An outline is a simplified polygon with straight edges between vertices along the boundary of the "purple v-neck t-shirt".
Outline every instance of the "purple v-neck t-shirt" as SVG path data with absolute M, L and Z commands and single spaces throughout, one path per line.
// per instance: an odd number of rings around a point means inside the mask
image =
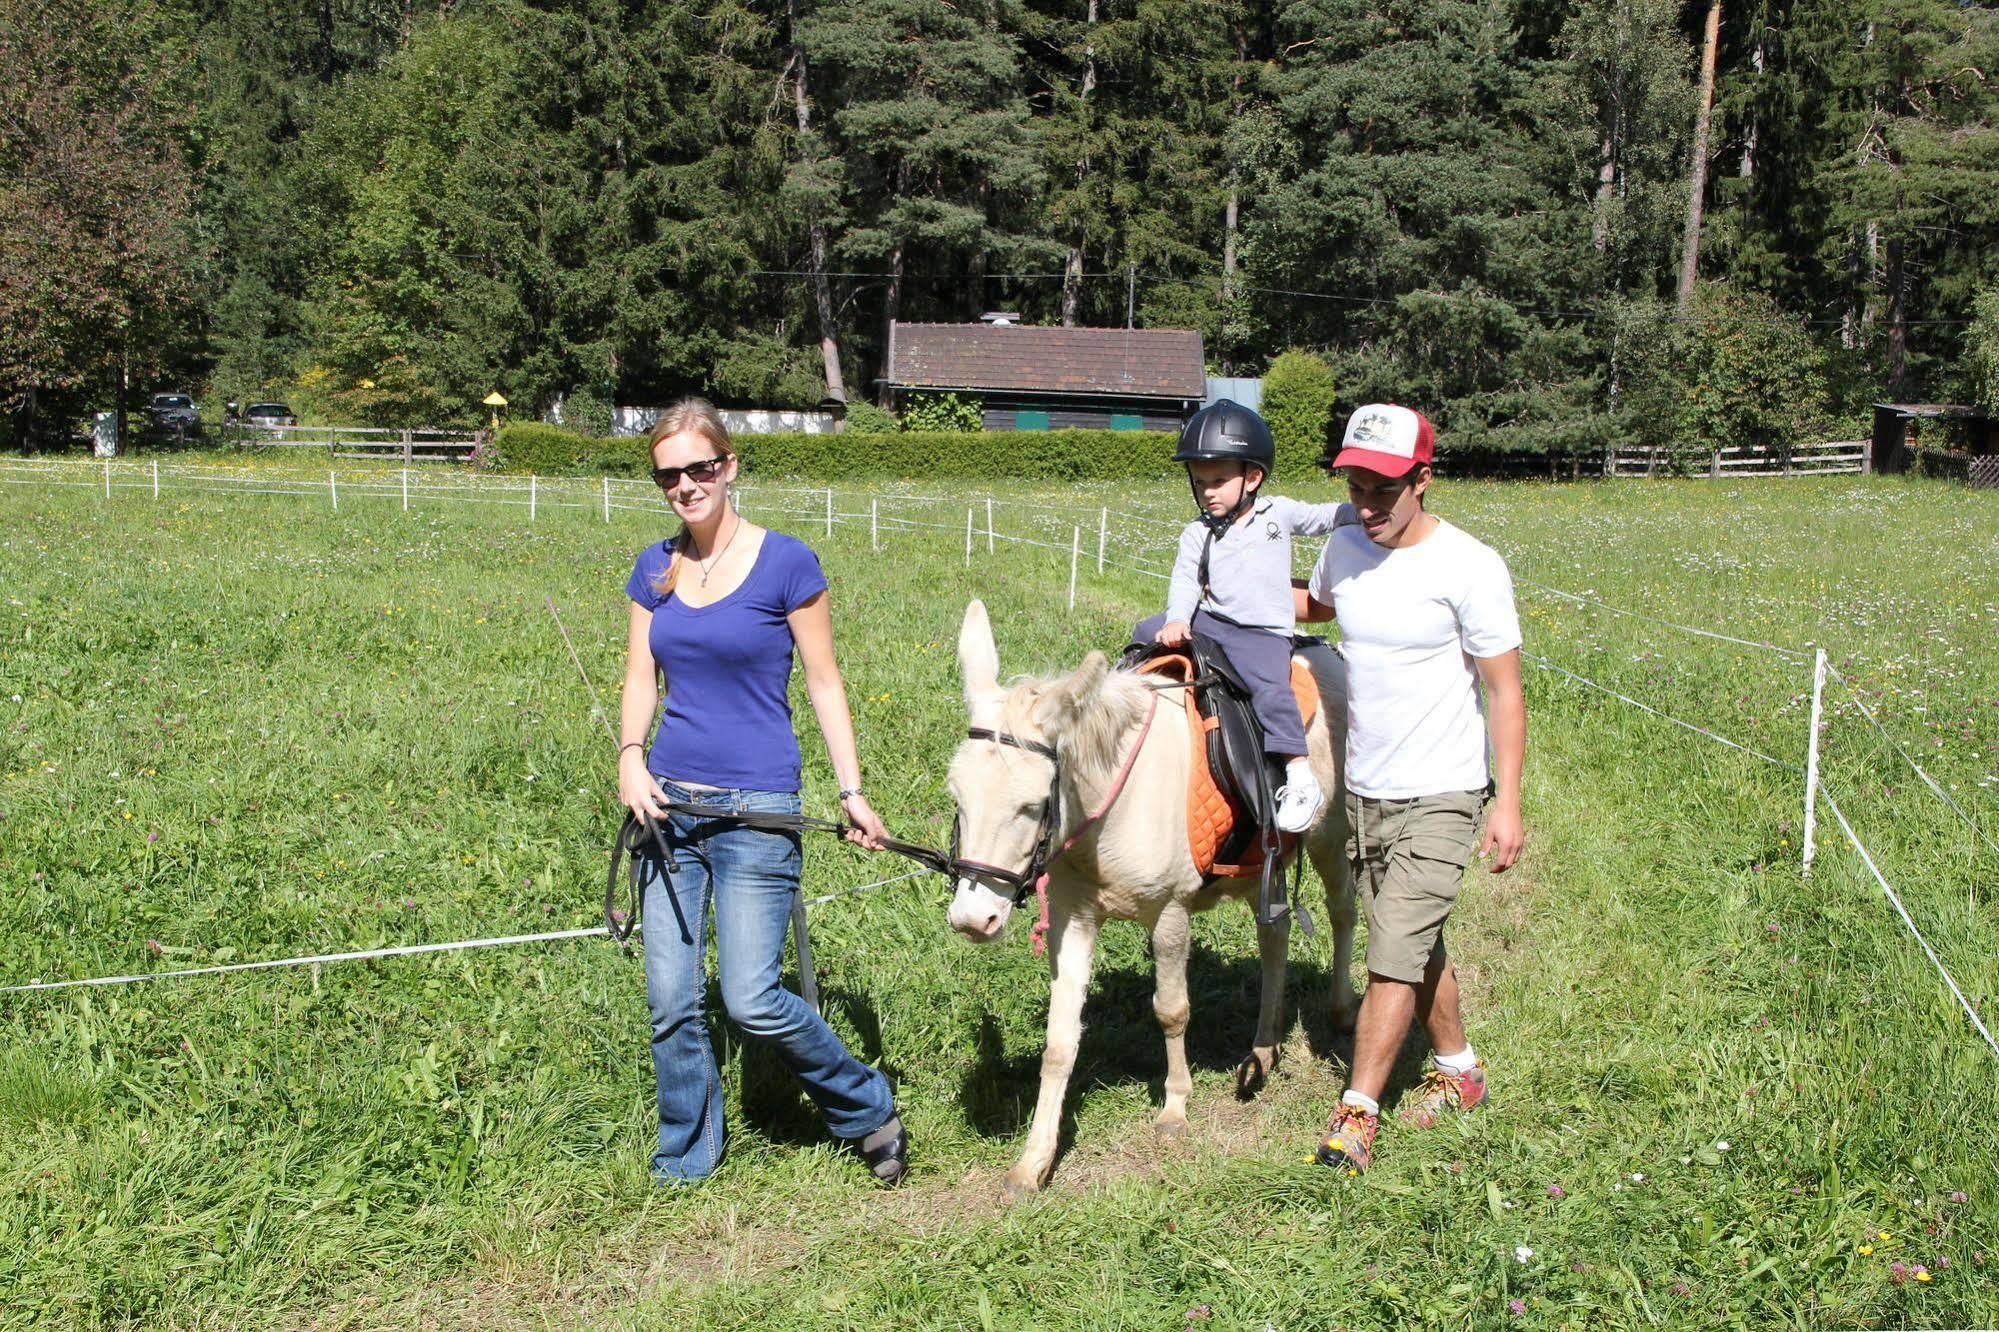
M 791 716 L 787 686 L 796 646 L 786 616 L 829 586 L 814 553 L 798 539 L 768 530 L 749 573 L 737 589 L 709 605 L 689 608 L 676 594 L 663 598 L 653 589 L 670 563 L 665 541 L 640 552 L 626 589 L 633 602 L 651 612 L 650 645 L 665 686 L 663 716 L 648 755 L 649 770 L 657 777 L 735 789 L 797 792 L 801 785 L 801 756 Z

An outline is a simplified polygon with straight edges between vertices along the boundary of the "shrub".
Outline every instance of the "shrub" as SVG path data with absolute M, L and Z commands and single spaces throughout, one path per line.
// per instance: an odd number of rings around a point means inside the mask
M 1971 323 L 1967 331 L 1966 357 L 1972 400 L 1991 411 L 1999 411 L 1999 286 L 1981 292 L 1973 302 Z
M 1770 296 L 1712 285 L 1699 289 L 1688 321 L 1681 328 L 1674 377 L 1678 384 L 1678 440 L 1704 451 L 1742 446 L 1786 452 L 1795 445 L 1824 438 L 1832 413 L 1823 358 L 1800 319 L 1786 313 Z
M 1264 377 L 1262 412 L 1275 437 L 1277 475 L 1289 477 L 1310 474 L 1325 448 L 1335 400 L 1335 385 L 1332 370 L 1317 354 L 1293 349 L 1275 357 Z
M 910 431 L 933 432 L 975 432 L 981 430 L 983 423 L 981 400 L 975 396 L 961 398 L 955 392 L 911 394 L 903 414 L 903 428 Z
M 895 433 L 901 429 L 901 424 L 893 414 L 871 403 L 859 402 L 848 406 L 845 416 L 845 431 L 875 434 Z
M 833 481 L 888 479 L 970 479 L 1136 480 L 1173 475 L 1170 437 L 1157 433 L 1099 430 L 1063 430 L 1044 432 L 861 432 L 850 428 L 838 435 L 791 433 L 735 436 L 748 476 Z M 596 439 L 536 422 L 503 427 L 495 443 L 498 470 L 517 474 L 646 476 L 650 467 L 641 438 Z
M 568 395 L 563 404 L 563 417 L 565 425 L 581 434 L 595 436 L 608 436 L 613 426 L 614 412 L 612 404 L 603 397 L 586 390 L 578 390 Z

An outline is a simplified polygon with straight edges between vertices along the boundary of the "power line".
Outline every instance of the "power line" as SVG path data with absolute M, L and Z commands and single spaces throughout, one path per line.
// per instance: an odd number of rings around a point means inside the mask
M 1416 289 L 1389 297 L 1265 286 L 1238 282 L 1231 284 L 1233 291 L 1373 307 L 1395 306 L 1411 296 L 1447 300 L 1463 297 L 1480 297 L 1508 307 L 1516 313 L 1558 319 L 1585 320 L 1612 317 L 1615 308 L 1603 305 L 1568 308 L 1519 304 L 1503 294 L 1489 291 L 1445 291 Z M 736 269 L 736 276 L 755 278 L 825 278 L 851 280 L 909 279 L 910 272 L 828 270 L 822 275 L 808 269 Z M 1222 277 L 1195 277 L 1157 273 L 1137 275 L 1143 284 L 1222 288 Z M 1836 327 L 1849 322 L 1845 316 L 1795 319 L 1780 316 L 1737 320 L 1742 323 L 1763 324 L 1801 323 L 1811 327 Z M 1072 276 L 1063 272 L 985 273 L 984 279 L 999 281 L 1062 281 Z M 1974 321 L 1967 318 L 1922 318 L 1900 320 L 1900 327 L 1966 326 Z M 1116 272 L 1085 272 L 1073 276 L 1085 281 L 1131 281 L 1131 270 Z M 1660 323 L 1695 323 L 1700 316 L 1661 309 L 1652 315 Z

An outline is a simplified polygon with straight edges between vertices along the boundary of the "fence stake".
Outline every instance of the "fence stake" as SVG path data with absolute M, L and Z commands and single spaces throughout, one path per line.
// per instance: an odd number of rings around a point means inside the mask
M 870 497 L 870 530 L 871 550 L 879 551 L 878 530 L 878 498 Z
M 1080 549 L 1080 525 L 1072 526 L 1072 545 L 1069 577 L 1068 608 L 1072 612 L 1075 604 L 1077 572 Z
M 988 496 L 985 502 L 986 514 L 986 531 L 989 555 L 995 553 L 994 514 L 994 507 L 992 498 Z
M 1099 538 L 1097 552 L 1097 571 L 1100 575 L 1104 572 L 1107 535 L 1107 507 L 1100 508 Z
M 159 475 L 157 458 L 151 461 L 152 497 L 157 500 L 159 493 Z
M 1815 851 L 1816 808 L 1821 740 L 1823 691 L 1827 673 L 1827 657 L 1823 647 L 1818 647 L 1815 656 L 1813 693 L 1807 761 L 1805 802 L 1802 841 L 1802 877 L 1810 879 Z
M 825 524 L 826 535 L 829 539 L 833 536 L 834 513 L 834 493 L 832 488 L 828 487 L 826 493 Z
M 337 482 L 336 469 L 329 467 L 329 491 L 332 507 L 336 512 L 338 509 Z
M 409 479 L 407 467 L 400 469 L 402 511 L 408 512 L 409 504 L 408 485 Z
M 611 520 L 609 479 L 607 475 L 602 480 L 602 500 L 604 521 L 608 524 Z
M 967 569 L 971 566 L 974 514 L 974 509 L 968 505 L 965 532 L 964 562 Z
M 535 520 L 538 504 L 538 476 L 531 474 L 530 483 L 530 521 Z
M 104 464 L 104 483 L 105 495 L 107 499 L 111 496 L 112 485 L 111 478 L 111 462 L 107 459 Z

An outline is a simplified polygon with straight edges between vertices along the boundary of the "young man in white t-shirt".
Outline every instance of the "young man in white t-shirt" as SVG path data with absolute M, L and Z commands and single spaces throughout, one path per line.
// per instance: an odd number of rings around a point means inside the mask
M 1368 985 L 1358 1019 L 1349 1085 L 1317 1152 L 1319 1162 L 1357 1174 L 1369 1166 L 1385 1084 L 1412 1017 L 1421 1018 L 1432 1041 L 1435 1068 L 1399 1116 L 1404 1123 L 1426 1128 L 1448 1112 L 1474 1110 L 1486 1096 L 1485 1068 L 1464 1034 L 1457 981 L 1441 937 L 1475 847 L 1495 874 L 1512 866 L 1522 849 L 1520 786 L 1525 740 L 1519 629 L 1507 566 L 1496 552 L 1424 508 L 1434 454 L 1434 430 L 1420 412 L 1378 403 L 1355 411 L 1331 468 L 1346 470 L 1350 501 L 1360 522 L 1334 531 L 1309 581 L 1304 620 L 1338 619 L 1348 674 L 1347 806 L 1350 868 L 1368 919 Z

